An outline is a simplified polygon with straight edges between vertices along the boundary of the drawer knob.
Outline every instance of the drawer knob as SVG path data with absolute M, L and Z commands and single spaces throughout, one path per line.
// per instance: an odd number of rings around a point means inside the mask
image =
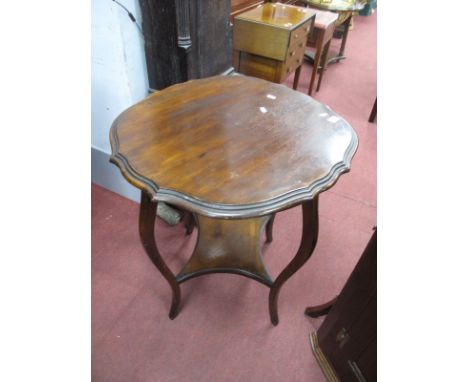
M 304 42 L 301 42 L 299 45 L 300 48 L 304 47 Z
M 300 59 L 299 58 L 295 60 L 297 61 L 295 62 L 300 63 Z
M 295 51 L 291 51 L 290 54 L 291 57 L 295 55 Z
M 298 34 L 296 34 L 298 33 L 294 34 L 294 38 L 298 38 Z

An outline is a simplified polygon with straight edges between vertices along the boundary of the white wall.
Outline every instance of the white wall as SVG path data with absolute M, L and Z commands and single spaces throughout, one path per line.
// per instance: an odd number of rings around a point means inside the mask
M 137 27 L 130 19 L 125 11 L 114 2 L 110 0 L 92 0 L 92 50 L 91 54 L 92 62 L 92 84 L 91 88 L 92 114 L 92 181 L 132 199 L 138 198 L 138 193 L 127 184 L 113 165 L 108 162 L 108 157 L 110 153 L 109 130 L 114 119 L 124 110 L 147 96 L 148 92 L 148 84 L 143 37 Z M 132 12 L 141 27 L 141 15 L 138 0 L 118 0 Z

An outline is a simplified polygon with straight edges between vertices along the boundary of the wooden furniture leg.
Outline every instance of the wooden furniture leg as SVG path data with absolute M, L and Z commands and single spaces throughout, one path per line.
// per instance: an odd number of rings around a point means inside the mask
M 316 55 L 315 53 L 314 61 L 311 78 L 309 86 L 308 95 L 311 95 L 313 88 L 318 69 L 319 65 L 320 65 L 322 52 L 323 48 L 323 36 L 319 36 L 317 42 Z
M 328 54 L 331 43 L 331 40 L 325 45 L 322 56 L 321 65 L 317 87 L 316 91 L 318 92 L 320 89 L 320 87 L 324 73 L 327 69 L 328 63 Z
M 267 243 L 271 243 L 273 240 L 272 232 L 273 228 L 273 225 L 276 214 L 272 214 L 266 226 L 266 241 Z
M 343 34 L 337 61 L 339 62 L 340 60 L 344 58 L 344 53 L 349 30 L 351 22 L 352 16 L 352 14 L 350 14 L 350 15 L 345 21 L 343 24 L 344 26 L 344 32 Z
M 172 301 L 169 316 L 170 319 L 174 319 L 178 315 L 181 299 L 181 291 L 174 275 L 164 262 L 159 252 L 155 241 L 154 228 L 156 217 L 157 203 L 152 201 L 151 196 L 142 190 L 139 218 L 139 232 L 141 241 L 148 256 L 169 284 L 172 290 Z
M 279 321 L 278 316 L 278 297 L 280 289 L 285 282 L 295 273 L 301 268 L 310 257 L 316 245 L 318 237 L 318 196 L 317 194 L 313 200 L 302 203 L 303 223 L 302 237 L 300 247 L 296 255 L 276 279 L 271 287 L 269 295 L 269 308 L 271 321 L 273 325 L 277 325 Z
M 374 123 L 377 115 L 377 97 L 376 97 L 371 113 L 368 120 L 369 122 Z
M 328 313 L 337 300 L 338 296 L 333 299 L 323 304 L 315 306 L 307 307 L 305 310 L 304 314 L 310 317 L 315 318 L 319 317 Z
M 187 214 L 185 218 L 185 223 L 184 223 L 186 231 L 186 235 L 190 235 L 193 231 L 193 229 L 195 225 L 195 220 L 194 216 L 192 212 L 188 212 L 185 214 Z
M 302 65 L 300 65 L 295 71 L 295 73 L 293 85 L 293 89 L 296 90 L 297 90 L 297 88 L 300 76 Z

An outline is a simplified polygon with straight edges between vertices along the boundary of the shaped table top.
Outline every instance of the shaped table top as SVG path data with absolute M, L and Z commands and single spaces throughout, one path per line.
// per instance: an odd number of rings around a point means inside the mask
M 327 107 L 306 95 L 283 86 L 252 77 L 233 75 L 207 78 L 175 85 L 153 94 L 125 111 L 114 121 L 110 134 L 112 149 L 111 161 L 118 166 L 127 180 L 135 186 L 149 193 L 154 200 L 168 202 L 206 216 L 229 218 L 260 216 L 293 206 L 332 186 L 340 174 L 349 170 L 350 162 L 357 148 L 357 136 L 351 126 Z
M 365 2 L 360 0 L 303 0 L 304 2 L 313 7 L 326 10 L 347 12 L 350 11 L 359 11 L 363 9 L 365 5 Z

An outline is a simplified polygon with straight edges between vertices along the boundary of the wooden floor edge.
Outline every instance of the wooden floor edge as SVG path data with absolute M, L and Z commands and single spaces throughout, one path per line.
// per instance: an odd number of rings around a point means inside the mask
M 317 333 L 312 331 L 309 336 L 312 351 L 328 382 L 340 382 L 340 381 L 335 370 L 322 351 L 319 346 L 318 342 Z

